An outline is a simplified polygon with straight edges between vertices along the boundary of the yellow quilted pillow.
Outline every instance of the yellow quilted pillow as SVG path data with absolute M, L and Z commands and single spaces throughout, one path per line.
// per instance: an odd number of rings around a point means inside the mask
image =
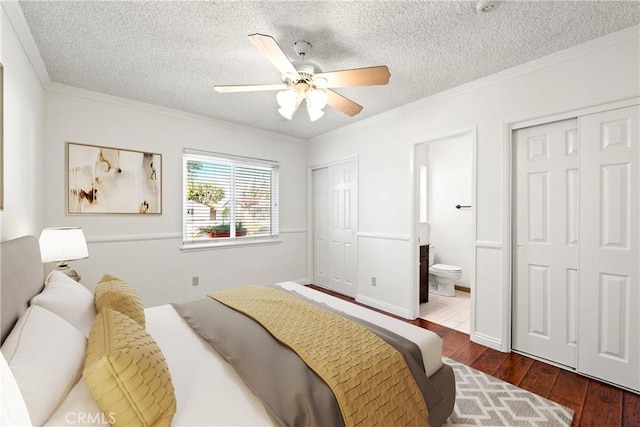
M 135 289 L 129 284 L 120 279 L 105 273 L 96 286 L 94 293 L 95 307 L 98 312 L 104 308 L 111 308 L 124 314 L 136 321 L 144 328 L 145 326 L 145 320 L 144 307 L 140 298 Z
M 102 310 L 97 316 L 89 338 L 83 376 L 94 399 L 100 408 L 113 421 L 112 426 L 169 426 L 176 411 L 176 400 L 169 370 L 164 357 L 154 339 L 136 322 L 120 312 L 106 308 Z

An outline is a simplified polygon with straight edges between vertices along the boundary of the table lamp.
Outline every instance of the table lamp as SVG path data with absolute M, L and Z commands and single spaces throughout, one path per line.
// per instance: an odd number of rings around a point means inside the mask
M 79 281 L 80 277 L 76 271 L 67 264 L 68 261 L 83 259 L 88 257 L 88 251 L 84 235 L 80 227 L 61 227 L 57 228 L 45 228 L 42 232 L 39 240 L 42 262 L 58 262 L 56 269 L 74 280 Z

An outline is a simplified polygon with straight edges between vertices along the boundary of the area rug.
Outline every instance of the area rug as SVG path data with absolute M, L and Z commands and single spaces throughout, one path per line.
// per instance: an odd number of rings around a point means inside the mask
M 454 369 L 456 383 L 456 402 L 454 411 L 444 425 L 458 427 L 475 425 L 484 426 L 507 426 L 511 427 L 524 426 L 540 427 L 551 426 L 570 426 L 574 415 L 574 411 L 551 401 L 450 359 L 444 357 L 443 361 Z

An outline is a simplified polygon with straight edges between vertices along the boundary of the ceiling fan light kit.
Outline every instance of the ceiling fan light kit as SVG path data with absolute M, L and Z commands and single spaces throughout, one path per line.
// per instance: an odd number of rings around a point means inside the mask
M 277 110 L 286 120 L 291 120 L 300 103 L 305 99 L 310 119 L 312 122 L 318 119 L 324 115 L 322 110 L 327 104 L 328 97 L 325 91 L 319 88 L 308 79 L 299 79 L 295 81 L 291 81 L 289 74 L 284 74 L 282 78 L 283 82 L 289 85 L 290 87 L 277 93 L 276 98 L 278 104 L 281 108 Z
M 291 62 L 271 36 L 260 34 L 251 34 L 249 39 L 281 73 L 282 84 L 256 85 L 217 85 L 213 88 L 220 93 L 224 93 L 277 90 L 276 100 L 279 106 L 278 113 L 289 121 L 299 106 L 305 99 L 310 121 L 316 121 L 324 115 L 323 109 L 327 105 L 337 109 L 350 116 L 358 114 L 362 109 L 360 105 L 330 89 L 332 88 L 343 87 L 377 85 L 386 85 L 391 77 L 387 66 L 380 66 L 343 70 L 323 73 L 318 66 L 304 59 L 311 50 L 312 45 L 306 41 L 297 41 L 294 45 L 294 50 L 302 61 L 296 62 Z

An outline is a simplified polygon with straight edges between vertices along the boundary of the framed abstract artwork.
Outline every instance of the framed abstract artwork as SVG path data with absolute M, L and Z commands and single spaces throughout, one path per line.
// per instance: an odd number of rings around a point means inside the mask
M 67 214 L 162 214 L 162 154 L 68 142 L 66 146 L 67 184 Z

